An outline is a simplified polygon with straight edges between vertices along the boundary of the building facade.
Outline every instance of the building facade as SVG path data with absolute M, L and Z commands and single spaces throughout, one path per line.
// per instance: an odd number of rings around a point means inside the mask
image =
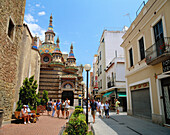
M 33 37 L 27 25 L 25 24 L 23 24 L 23 30 L 20 45 L 19 43 L 20 48 L 19 63 L 17 69 L 18 67 L 18 72 L 17 77 L 18 79 L 16 87 L 15 98 L 13 109 L 13 113 L 14 112 L 17 106 L 17 102 L 19 98 L 20 87 L 21 87 L 25 78 L 28 78 L 34 75 L 34 80 L 37 80 L 37 84 L 39 85 L 39 81 L 40 67 L 40 56 L 38 50 L 36 49 L 41 43 L 41 42 L 38 37 Z M 38 88 L 37 91 L 38 93 Z
M 115 110 L 115 101 L 117 98 L 120 102 L 120 111 L 127 111 L 126 93 L 126 88 L 125 71 L 125 62 L 124 57 L 115 57 L 106 67 L 104 70 L 106 73 L 106 78 L 107 86 L 106 90 L 100 91 L 101 94 L 105 94 L 102 96 L 102 100 L 105 101 L 110 101 L 111 109 Z
M 128 114 L 145 118 L 150 119 L 155 123 L 164 124 L 170 124 L 170 74 L 169 76 L 170 68 L 170 61 L 169 63 L 170 57 L 170 16 L 168 15 L 170 12 L 170 1 L 166 0 L 149 0 L 135 19 L 126 33 L 123 37 L 124 40 L 121 46 L 124 48 L 126 59 L 126 78 L 127 86 L 126 84 L 127 96 L 127 101 L 128 105 L 127 106 Z
M 26 0 L 15 1 L 13 0 L 1 0 L 0 5 L 0 19 L 1 17 L 0 26 L 0 57 L 1 55 L 0 62 L 0 108 L 2 108 L 4 112 L 3 117 L 3 121 L 5 122 L 11 119 L 14 101 L 15 101 L 15 95 L 16 91 L 15 89 L 17 82 L 17 76 L 18 72 L 17 68 L 19 63 L 19 55 L 20 46 L 19 44 L 21 40 L 22 34 L 22 28 L 24 17 L 25 8 Z
M 97 58 L 98 64 L 97 62 L 98 68 L 98 91 L 99 93 L 103 92 L 100 95 L 100 97 L 102 97 L 104 92 L 105 94 L 107 89 L 106 72 L 104 70 L 109 63 L 111 62 L 114 57 L 118 57 L 121 56 L 121 58 L 124 54 L 123 55 L 123 50 L 120 46 L 123 40 L 122 41 L 122 37 L 124 33 L 124 31 L 110 31 L 104 30 L 100 40 L 100 45 L 98 49 L 98 60 Z
M 41 44 L 38 48 L 39 52 L 40 52 L 41 60 L 39 90 L 41 96 L 44 90 L 48 91 L 48 97 L 52 99 L 53 100 L 55 99 L 66 100 L 67 97 L 70 101 L 71 106 L 77 106 L 79 102 L 79 96 L 82 96 L 81 82 L 83 79 L 82 74 L 83 70 L 83 66 L 76 66 L 76 59 L 74 56 L 73 49 L 73 45 L 71 44 L 70 50 L 70 54 L 62 54 L 59 44 L 60 42 L 58 37 L 55 45 L 54 39 L 55 35 L 55 34 L 53 30 L 52 19 L 52 14 L 50 17 L 50 21 L 48 29 L 45 33 L 45 42 Z

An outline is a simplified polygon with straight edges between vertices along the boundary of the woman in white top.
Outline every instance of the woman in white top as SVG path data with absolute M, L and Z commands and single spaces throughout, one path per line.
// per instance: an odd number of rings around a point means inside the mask
M 52 109 L 53 107 L 52 111 L 53 109 L 52 116 L 53 118 L 55 113 L 56 107 L 56 101 L 55 99 L 53 104 L 52 102 Z
M 106 102 L 104 106 L 106 118 L 109 118 L 109 104 L 106 100 Z
M 101 116 L 103 120 L 104 108 L 104 104 L 101 100 L 101 103 L 99 107 L 101 112 Z
M 67 120 L 69 116 L 69 112 L 70 102 L 68 99 L 69 98 L 66 98 L 65 105 L 66 117 Z
M 28 115 L 28 111 L 27 110 L 26 105 L 23 105 L 23 109 L 21 109 L 21 114 L 24 119 L 24 124 L 26 124 L 26 117 L 28 121 L 28 123 L 30 123 L 29 118 L 30 120 L 30 115 Z

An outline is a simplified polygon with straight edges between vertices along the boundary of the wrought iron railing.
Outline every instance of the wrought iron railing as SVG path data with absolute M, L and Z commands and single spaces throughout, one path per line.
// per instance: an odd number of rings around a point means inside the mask
M 170 37 L 165 37 L 160 39 L 157 41 L 157 42 L 147 49 L 146 50 L 146 62 L 147 64 L 151 62 L 157 58 L 158 57 L 166 53 L 170 53 Z

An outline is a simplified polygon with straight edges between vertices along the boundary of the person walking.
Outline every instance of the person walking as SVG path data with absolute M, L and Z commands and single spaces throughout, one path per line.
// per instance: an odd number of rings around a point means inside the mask
M 91 110 L 91 114 L 93 118 L 93 123 L 95 123 L 95 115 L 97 108 L 97 104 L 93 98 L 91 105 L 90 104 Z
M 52 116 L 53 118 L 56 110 L 56 101 L 55 99 L 53 105 L 52 103 L 52 107 L 53 113 L 52 111 Z
M 109 118 L 109 104 L 106 100 L 106 104 L 105 102 L 104 106 L 106 118 Z
M 66 98 L 65 105 L 66 117 L 67 120 L 69 116 L 69 112 L 70 102 L 68 99 L 69 98 Z
M 62 115 L 64 119 L 64 112 L 65 104 L 64 100 L 62 100 L 61 107 Z
M 97 112 L 99 112 L 99 116 L 101 116 L 100 107 L 101 103 L 99 99 L 98 98 L 97 105 Z
M 57 112 L 56 110 L 57 116 L 59 118 L 61 106 L 61 103 L 59 99 L 58 99 L 56 104 Z
M 52 99 L 49 99 L 51 100 L 47 102 L 47 115 L 51 115 L 52 102 Z
M 117 98 L 116 101 L 115 105 L 117 113 L 115 114 L 119 114 L 119 105 L 120 103 Z
M 100 110 L 102 119 L 103 119 L 104 109 L 104 104 L 102 100 L 101 103 L 99 107 L 100 107 Z

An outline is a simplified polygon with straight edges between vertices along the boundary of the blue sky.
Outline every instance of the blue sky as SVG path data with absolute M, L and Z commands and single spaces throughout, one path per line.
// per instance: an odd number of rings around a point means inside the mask
M 25 21 L 28 25 L 33 35 L 37 34 L 43 41 L 44 39 L 44 33 L 47 29 L 49 24 L 49 19 L 52 12 L 53 19 L 53 24 L 54 30 L 56 34 L 55 41 L 56 41 L 58 35 L 60 39 L 60 48 L 62 52 L 69 52 L 71 43 L 73 43 L 74 51 L 75 56 L 77 60 L 77 65 L 84 64 L 92 64 L 94 54 L 96 54 L 99 45 L 99 41 L 101 36 L 104 29 L 111 30 L 121 30 L 125 25 L 129 27 L 130 25 L 130 18 L 132 23 L 135 18 L 137 10 L 143 1 L 144 0 L 27 0 L 26 4 L 25 13 Z M 124 16 L 129 13 L 130 17 Z

